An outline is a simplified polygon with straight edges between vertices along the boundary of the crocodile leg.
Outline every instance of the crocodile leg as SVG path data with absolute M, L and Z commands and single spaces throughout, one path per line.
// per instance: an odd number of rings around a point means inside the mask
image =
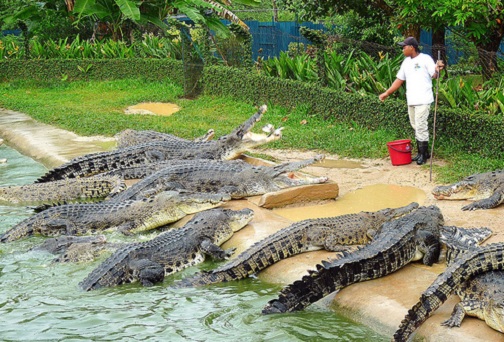
M 161 282 L 164 280 L 165 273 L 164 268 L 161 264 L 154 262 L 148 259 L 141 259 L 137 260 L 134 260 L 129 263 L 129 266 L 133 272 L 133 276 L 138 278 L 142 285 L 146 287 L 152 286 L 156 283 Z
M 235 248 L 227 249 L 229 250 L 224 250 L 219 246 L 215 244 L 209 239 L 206 239 L 201 242 L 200 246 L 202 250 L 205 254 L 209 255 L 215 260 L 225 260 L 232 256 L 235 250 Z
M 441 249 L 441 245 L 439 240 L 436 236 L 431 233 L 427 231 L 417 231 L 416 235 L 417 249 L 422 259 L 422 263 L 428 266 L 432 266 L 433 263 L 438 261 Z M 417 258 L 412 259 L 417 261 Z
M 500 204 L 504 203 L 504 186 L 499 187 L 501 188 L 496 189 L 495 193 L 491 196 L 488 198 L 477 201 L 463 207 L 462 206 L 462 210 L 466 211 L 466 210 L 489 209 L 494 208 L 500 205 Z
M 466 314 L 466 310 L 464 308 L 465 305 L 461 302 L 456 304 L 454 308 L 450 318 L 447 320 L 441 323 L 441 325 L 449 327 L 460 327 L 463 320 Z

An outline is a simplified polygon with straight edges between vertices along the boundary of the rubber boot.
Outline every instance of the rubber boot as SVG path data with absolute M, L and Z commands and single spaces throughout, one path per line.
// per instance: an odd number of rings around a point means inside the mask
M 421 154 L 420 149 L 420 141 L 418 140 L 416 140 L 417 148 L 418 148 L 418 152 L 416 156 L 412 158 L 412 161 L 416 161 L 420 158 Z
M 419 156 L 416 161 L 417 165 L 421 165 L 426 163 L 428 158 L 430 158 L 429 152 L 428 149 L 428 141 L 419 141 L 418 144 Z

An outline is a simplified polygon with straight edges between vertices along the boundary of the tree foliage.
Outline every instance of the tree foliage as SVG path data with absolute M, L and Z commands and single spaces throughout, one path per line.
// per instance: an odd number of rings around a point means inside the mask
M 444 29 L 448 27 L 458 29 L 461 34 L 474 43 L 480 52 L 480 62 L 486 75 L 497 72 L 496 53 L 504 36 L 504 6 L 502 0 L 425 0 L 420 2 L 411 0 L 372 0 L 356 1 L 334 0 L 327 1 L 309 0 L 282 0 L 278 2 L 288 9 L 297 13 L 302 20 L 315 20 L 337 14 L 346 14 L 352 11 L 367 19 L 371 22 L 377 18 L 387 18 L 387 22 L 398 28 L 406 36 L 414 36 L 419 37 L 419 28 L 432 29 L 433 34 L 440 30 L 444 35 Z M 490 56 L 481 54 L 490 52 Z

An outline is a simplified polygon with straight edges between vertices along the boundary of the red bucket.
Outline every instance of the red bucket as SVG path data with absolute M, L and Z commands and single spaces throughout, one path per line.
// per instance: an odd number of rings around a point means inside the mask
M 411 153 L 412 147 L 410 138 L 405 140 L 398 140 L 387 143 L 392 165 L 396 166 L 401 165 L 410 164 L 412 160 L 411 159 Z

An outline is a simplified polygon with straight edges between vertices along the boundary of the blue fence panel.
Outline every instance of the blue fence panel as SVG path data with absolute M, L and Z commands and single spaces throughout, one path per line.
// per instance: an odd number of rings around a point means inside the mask
M 259 23 L 258 26 L 259 27 L 258 31 L 253 31 L 251 27 L 255 27 L 256 21 L 244 21 L 251 28 L 250 32 L 252 34 L 254 43 L 252 49 L 253 59 L 256 60 L 258 56 L 262 56 L 264 58 L 278 57 L 281 51 L 288 51 L 289 44 L 294 43 L 301 43 L 305 45 L 312 44 L 298 32 L 302 26 L 314 29 L 325 29 L 323 24 L 316 24 L 309 22 L 304 22 L 300 23 L 296 22 L 277 22 L 264 23 Z
M 12 30 L 5 30 L 1 31 L 2 36 L 12 35 L 16 35 L 17 36 L 21 35 L 22 31 L 19 29 L 16 29 Z

